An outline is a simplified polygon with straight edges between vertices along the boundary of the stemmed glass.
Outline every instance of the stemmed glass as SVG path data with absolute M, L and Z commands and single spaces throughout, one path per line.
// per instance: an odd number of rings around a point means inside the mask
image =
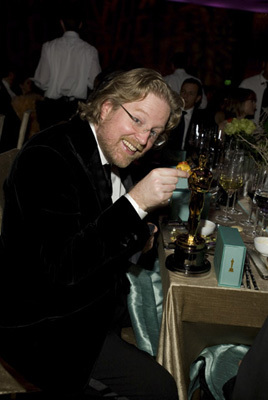
M 253 167 L 253 172 L 249 174 L 249 178 L 247 183 L 247 194 L 251 200 L 250 205 L 249 213 L 247 219 L 243 219 L 239 222 L 242 226 L 252 228 L 250 227 L 255 227 L 255 222 L 252 217 L 253 213 L 256 208 L 256 203 L 255 196 L 256 190 L 258 187 L 262 174 L 260 170 L 255 171 Z
M 243 183 L 243 175 L 242 170 L 243 164 L 243 160 L 237 152 L 229 149 L 226 153 L 224 160 L 220 168 L 219 182 L 222 188 L 226 191 L 227 195 L 227 204 L 224 210 L 224 214 L 217 216 L 216 219 L 218 222 L 229 223 L 233 223 L 234 221 L 229 214 L 229 206 L 230 200 L 235 191 L 236 190 L 242 187 Z
M 241 215 L 243 214 L 242 211 L 236 209 L 235 207 L 237 198 L 238 188 L 234 190 L 233 201 L 232 207 L 230 211 L 231 214 L 236 215 Z M 236 156 L 239 160 L 239 166 L 241 162 L 242 163 L 244 164 L 245 157 L 244 156 L 244 151 L 242 150 L 237 149 L 233 151 L 237 152 L 236 153 Z M 243 170 L 245 169 L 244 167 L 242 172 L 243 174 L 243 182 L 245 178 L 245 172 L 247 172 Z
M 266 168 L 263 172 L 261 181 L 257 188 L 255 192 L 255 199 L 258 209 L 258 213 L 261 220 L 261 232 L 262 230 L 263 234 L 267 227 L 268 211 L 268 172 Z

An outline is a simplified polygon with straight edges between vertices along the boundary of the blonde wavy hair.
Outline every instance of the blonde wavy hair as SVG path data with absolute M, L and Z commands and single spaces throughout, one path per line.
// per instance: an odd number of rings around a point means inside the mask
M 117 110 L 121 104 L 138 101 L 143 99 L 150 93 L 166 101 L 170 108 L 171 112 L 164 131 L 159 137 L 155 145 L 162 144 L 167 138 L 170 131 L 178 125 L 184 104 L 183 99 L 167 85 L 160 73 L 152 69 L 144 68 L 132 69 L 134 70 L 114 72 L 106 76 L 93 92 L 86 103 L 79 102 L 79 112 L 81 118 L 93 123 L 98 124 L 100 120 L 101 110 L 103 103 L 108 100 L 113 104 L 114 110 Z

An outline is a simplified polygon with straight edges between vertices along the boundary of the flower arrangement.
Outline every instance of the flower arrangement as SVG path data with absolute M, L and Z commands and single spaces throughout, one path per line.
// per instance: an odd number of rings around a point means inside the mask
M 252 120 L 244 119 L 246 118 L 240 119 L 234 118 L 227 122 L 224 129 L 225 134 L 236 140 L 238 143 L 242 144 L 245 149 L 258 165 L 263 163 L 268 165 L 268 134 L 266 131 L 265 126 L 261 123 L 258 127 Z
M 242 118 L 243 119 L 234 118 L 233 119 L 228 121 L 226 125 L 224 130 L 227 135 L 234 135 L 239 134 L 252 135 L 255 130 L 256 130 L 256 126 L 253 121 L 248 119 Z

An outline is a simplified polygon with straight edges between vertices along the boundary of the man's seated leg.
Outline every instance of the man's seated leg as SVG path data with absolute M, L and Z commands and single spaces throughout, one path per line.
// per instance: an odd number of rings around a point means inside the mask
M 147 353 L 126 342 L 114 333 L 110 333 L 107 337 L 99 357 L 92 372 L 91 377 L 105 384 L 120 396 L 125 397 L 130 400 L 178 400 L 178 392 L 175 381 L 171 375 Z
M 243 359 L 239 368 L 235 381 L 233 394 L 232 398 L 235 400 L 268 399 L 268 370 L 267 366 L 268 352 L 268 318 L 267 318 L 255 339 L 253 345 Z

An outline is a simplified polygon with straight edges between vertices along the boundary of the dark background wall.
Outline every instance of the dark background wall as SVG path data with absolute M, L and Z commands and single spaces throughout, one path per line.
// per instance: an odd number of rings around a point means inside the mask
M 220 87 L 226 79 L 231 79 L 234 84 L 239 83 L 241 79 L 259 71 L 261 58 L 268 49 L 268 15 L 242 11 L 185 4 L 160 0 L 70 0 L 80 8 L 84 17 L 84 26 L 80 36 L 98 48 L 102 68 L 124 68 L 142 66 L 155 68 L 165 75 L 170 72 L 169 60 L 174 51 L 184 51 L 188 54 L 191 64 L 192 73 L 198 76 L 206 86 Z M 66 6 L 68 0 L 1 0 L 0 29 L 0 49 L 2 57 L 22 67 L 27 67 L 32 75 L 36 67 L 43 42 L 50 40 L 62 34 L 59 22 L 59 8 Z

